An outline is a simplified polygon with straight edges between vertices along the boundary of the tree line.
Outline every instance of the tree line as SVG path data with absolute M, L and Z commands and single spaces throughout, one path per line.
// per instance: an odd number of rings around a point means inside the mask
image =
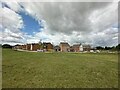
M 103 46 L 97 46 L 96 49 L 99 50 L 107 50 L 116 51 L 120 51 L 120 44 L 116 45 L 118 46 L 107 47 L 109 46 L 101 47 Z

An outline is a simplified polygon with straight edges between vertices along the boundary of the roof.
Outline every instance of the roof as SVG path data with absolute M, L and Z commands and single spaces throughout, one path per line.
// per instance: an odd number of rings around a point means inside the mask
M 73 47 L 80 47 L 80 44 L 74 44 Z
M 66 42 L 61 42 L 59 43 L 65 46 L 71 46 Z
M 89 45 L 83 45 L 83 47 L 92 47 Z
M 58 45 L 56 46 L 53 47 L 55 48 L 60 48 Z
M 52 44 L 49 42 L 43 42 L 43 44 Z

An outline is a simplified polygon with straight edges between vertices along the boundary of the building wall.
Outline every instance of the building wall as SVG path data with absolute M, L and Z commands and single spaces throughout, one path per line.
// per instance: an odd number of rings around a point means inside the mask
M 49 49 L 53 49 L 53 45 L 50 43 L 51 44 L 47 44 L 47 51 Z
M 26 50 L 26 45 L 22 45 L 22 49 L 25 50 Z
M 54 49 L 54 51 L 58 52 L 61 51 L 60 47 L 59 46 L 55 46 Z
M 70 47 L 69 44 L 60 44 L 60 47 L 62 52 L 66 52 L 70 51 Z
M 74 52 L 79 52 L 80 50 L 80 45 L 75 45 L 73 46 Z
M 39 48 L 39 50 L 42 49 L 43 50 L 44 49 L 46 51 L 54 51 L 52 50 L 59 51 L 60 50 L 62 52 L 70 52 L 68 51 L 75 52 L 86 51 L 90 51 L 91 50 L 91 46 L 90 45 L 86 45 L 74 44 L 74 45 L 70 47 L 71 46 L 67 43 L 63 43 L 65 42 L 61 43 L 60 44 L 57 48 L 59 49 L 56 49 L 52 47 L 54 46 L 50 43 L 44 43 L 40 45 L 41 44 L 35 43 L 23 45 L 17 45 L 13 48 L 18 49 L 28 50 L 37 51 Z
M 89 45 L 84 45 L 83 47 L 83 51 L 90 51 L 91 50 L 91 46 Z
M 38 44 L 32 44 L 32 50 L 34 51 L 38 51 L 36 50 L 40 49 L 40 45 Z
M 43 49 L 47 51 L 49 51 L 53 50 L 53 45 L 50 43 L 43 43 Z
M 80 52 L 84 51 L 83 50 L 83 46 L 81 44 L 80 46 Z
M 28 47 L 26 48 L 27 50 L 31 50 L 31 44 L 27 44 L 26 46 Z

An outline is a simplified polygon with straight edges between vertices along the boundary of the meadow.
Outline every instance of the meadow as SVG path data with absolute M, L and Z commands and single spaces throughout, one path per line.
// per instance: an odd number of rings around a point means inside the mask
M 2 87 L 5 88 L 117 88 L 118 86 L 118 54 L 116 53 L 52 53 L 32 52 L 24 52 L 16 51 L 8 49 L 3 49 L 2 52 Z

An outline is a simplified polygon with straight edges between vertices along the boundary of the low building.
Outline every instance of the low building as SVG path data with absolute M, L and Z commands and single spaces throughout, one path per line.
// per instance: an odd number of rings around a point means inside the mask
M 74 44 L 72 47 L 73 51 L 76 52 L 82 52 L 83 50 L 83 45 L 81 44 Z
M 32 51 L 36 51 L 40 49 L 40 45 L 37 43 L 33 43 L 32 46 Z
M 44 42 L 43 43 L 43 49 L 47 51 L 49 51 L 53 50 L 53 46 L 49 41 L 48 43 Z
M 27 45 L 22 45 L 22 49 L 25 50 L 26 50 Z
M 19 44 L 16 45 L 12 48 L 16 49 L 20 49 L 21 47 L 21 45 L 17 45 Z
M 54 47 L 53 46 L 50 42 L 46 42 L 48 43 L 44 42 L 42 43 L 33 43 L 21 45 L 15 45 L 14 49 L 20 49 L 32 51 L 40 51 L 38 50 L 47 51 L 53 51 L 53 50 L 57 52 L 59 51 L 64 52 L 75 52 L 90 51 L 92 49 L 90 45 L 75 44 L 72 46 L 71 46 L 66 42 L 61 42 L 59 45 L 58 47 L 58 45 Z
M 61 52 L 69 52 L 70 50 L 70 45 L 66 42 L 61 42 L 59 46 L 60 46 L 61 50 Z
M 81 43 L 80 48 L 80 52 L 83 52 L 83 45 Z
M 54 51 L 56 52 L 60 52 L 61 50 L 61 48 L 57 45 L 58 46 L 54 46 Z
M 91 46 L 89 45 L 83 45 L 83 51 L 90 51 L 91 50 Z
M 70 52 L 74 52 L 74 50 L 73 46 L 70 46 Z
M 32 50 L 32 44 L 27 44 L 26 46 L 26 50 Z
M 74 52 L 80 52 L 80 44 L 74 44 L 73 47 Z
M 26 46 L 26 50 L 35 51 L 36 51 L 40 49 L 40 45 L 37 43 L 30 43 L 32 44 L 27 44 Z M 24 47 L 25 47 L 25 46 L 24 45 Z

